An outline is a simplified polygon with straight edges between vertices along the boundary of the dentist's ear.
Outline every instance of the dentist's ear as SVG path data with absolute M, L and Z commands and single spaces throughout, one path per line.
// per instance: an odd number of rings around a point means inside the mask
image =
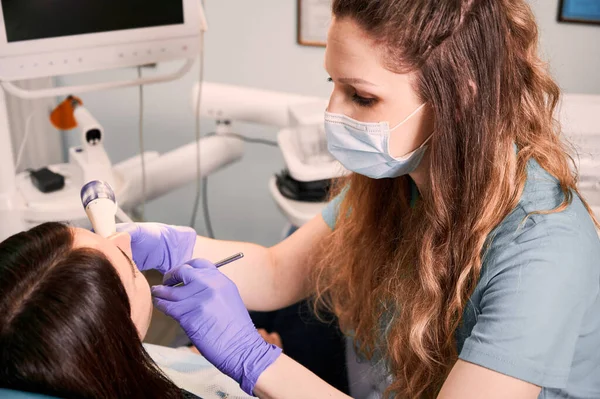
M 132 257 L 131 241 L 131 237 L 128 233 L 124 232 L 119 232 L 107 238 L 108 240 L 112 242 L 124 252 L 129 256 Z

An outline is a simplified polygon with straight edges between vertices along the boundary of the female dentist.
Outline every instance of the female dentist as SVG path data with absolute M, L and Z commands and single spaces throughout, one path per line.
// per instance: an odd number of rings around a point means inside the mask
M 276 247 L 208 240 L 187 229 L 154 224 L 129 225 L 134 257 L 140 269 L 156 268 L 165 274 L 164 285 L 153 288 L 156 307 L 177 320 L 203 355 L 223 372 L 236 380 L 247 393 L 266 398 L 336 398 L 345 396 L 265 342 L 254 328 L 246 309 L 266 311 L 282 308 L 310 296 L 331 309 L 366 357 L 387 366 L 390 378 L 388 394 L 404 398 L 599 398 L 600 390 L 600 244 L 588 206 L 579 195 L 553 116 L 560 92 L 537 55 L 537 27 L 526 0 L 333 0 L 333 21 L 329 34 L 325 64 L 334 87 L 324 123 L 331 153 L 353 174 L 340 185 L 338 194 L 324 212 Z M 220 259 L 242 250 L 245 259 L 217 270 L 212 263 L 194 258 Z

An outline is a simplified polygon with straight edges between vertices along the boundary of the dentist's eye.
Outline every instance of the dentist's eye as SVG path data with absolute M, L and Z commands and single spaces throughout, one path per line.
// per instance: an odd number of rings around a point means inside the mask
M 377 100 L 378 99 L 372 98 L 368 98 L 362 97 L 355 93 L 352 97 L 352 101 L 358 105 L 362 107 L 370 107 L 376 104 Z
M 376 104 L 378 100 L 375 98 L 370 98 L 361 96 L 357 94 L 354 87 L 348 85 L 345 90 L 348 97 L 350 97 L 351 101 L 361 107 L 370 107 Z M 327 77 L 327 81 L 334 84 L 334 80 L 331 77 Z

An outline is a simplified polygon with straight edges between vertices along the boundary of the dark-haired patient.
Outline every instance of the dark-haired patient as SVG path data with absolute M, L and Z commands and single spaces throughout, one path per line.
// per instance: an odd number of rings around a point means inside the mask
M 122 233 L 107 240 L 86 230 L 68 227 L 57 223 L 48 223 L 11 237 L 0 244 L 0 388 L 28 391 L 66 398 L 182 398 L 197 397 L 181 389 L 164 374 L 145 350 L 142 341 L 149 327 L 152 311 L 152 301 L 148 283 L 132 261 L 129 235 Z M 170 356 L 164 350 L 159 356 Z
M 141 339 L 145 337 L 151 321 L 153 307 L 150 290 L 148 282 L 138 269 L 132 259 L 131 242 L 129 234 L 121 233 L 106 239 L 85 229 L 73 228 L 74 238 L 74 248 L 81 248 L 94 249 L 100 252 L 106 256 L 118 274 L 127 294 L 129 300 L 131 311 L 131 319 L 137 330 Z

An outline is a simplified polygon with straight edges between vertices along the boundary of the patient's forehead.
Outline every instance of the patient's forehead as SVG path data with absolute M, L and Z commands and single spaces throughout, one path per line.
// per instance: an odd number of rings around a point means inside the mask
M 127 289 L 134 277 L 132 273 L 131 266 L 126 257 L 113 242 L 94 233 L 88 230 L 80 228 L 72 228 L 74 232 L 74 248 L 93 248 L 103 253 L 108 259 L 119 274 L 123 283 Z
M 80 247 L 90 247 L 99 249 L 100 245 L 101 246 L 99 242 L 101 237 L 94 233 L 85 229 L 79 228 L 71 228 L 74 233 L 74 246 L 79 248 Z
M 119 261 L 122 256 L 117 245 L 112 240 L 100 236 L 88 230 L 80 228 L 71 228 L 74 232 L 74 247 L 79 248 L 79 247 L 86 248 L 93 248 L 102 252 L 110 258 L 115 255 L 119 255 Z
M 126 233 L 118 233 L 108 238 L 104 238 L 85 229 L 73 228 L 74 234 L 74 248 L 92 248 L 101 252 L 106 256 L 119 275 L 128 296 L 131 309 L 131 317 L 142 339 L 143 339 L 148 329 L 152 315 L 152 305 L 150 289 L 148 283 L 142 274 L 139 272 L 132 259 L 131 242 L 131 237 Z

